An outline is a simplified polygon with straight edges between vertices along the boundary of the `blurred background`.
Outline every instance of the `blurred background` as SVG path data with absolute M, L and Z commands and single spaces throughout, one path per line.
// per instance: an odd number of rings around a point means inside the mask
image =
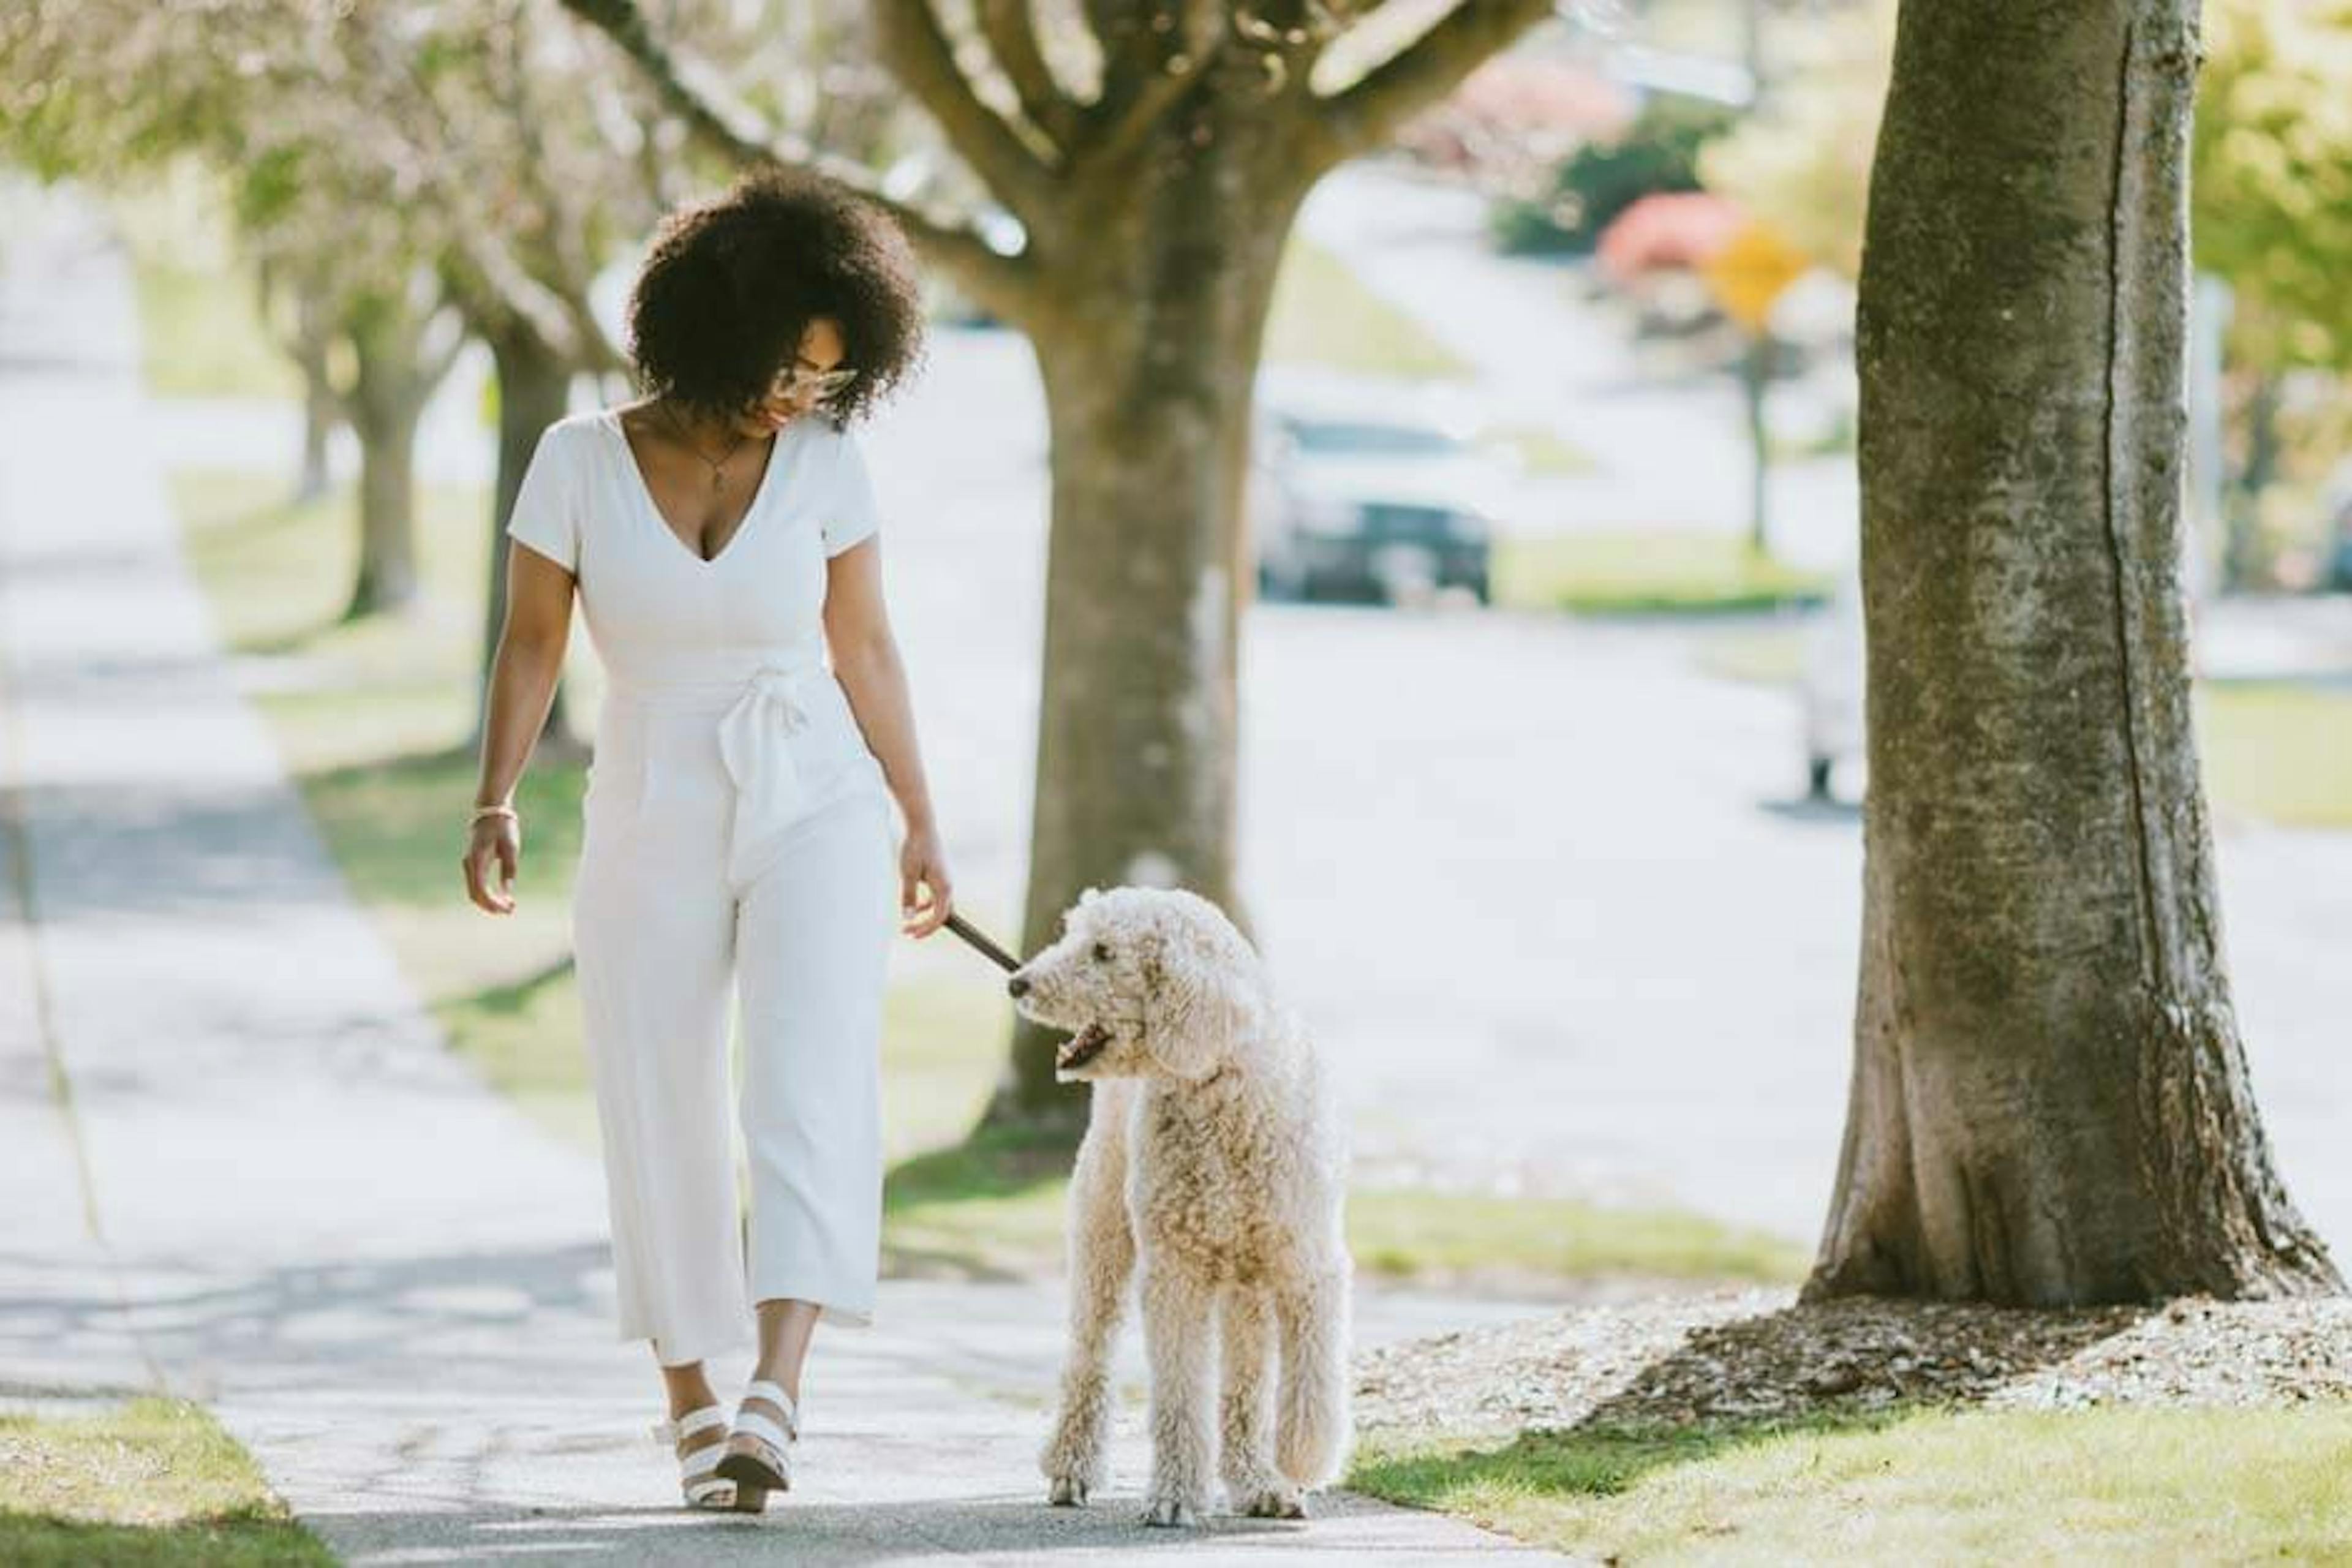
M 1871 137 L 1888 66 L 1889 5 L 1631 1 L 1563 7 L 1309 194 L 1283 251 L 1257 377 L 1244 511 L 1258 592 L 1242 637 L 1237 874 L 1270 961 L 1345 1068 L 1370 1186 L 1687 1208 L 1805 1248 L 1822 1214 L 1843 1107 L 1858 914 L 1861 725 L 1853 306 Z M 568 1135 L 591 1141 L 564 932 L 578 775 L 592 742 L 599 672 L 581 630 L 562 705 L 523 786 L 532 837 L 519 916 L 490 927 L 466 902 L 446 849 L 472 780 L 500 453 L 500 372 L 554 380 L 568 408 L 625 401 L 619 308 L 657 211 L 723 182 L 609 40 L 555 5 L 389 7 L 365 28 L 267 42 L 265 7 L 42 11 L 5 24 L 11 321 L 70 344 L 132 343 L 144 412 L 130 459 L 154 462 L 220 638 L 341 869 L 459 1053 Z M 2344 40 L 2250 0 L 2217 4 L 2197 139 L 2190 497 L 2201 728 L 2248 1046 L 2291 1188 L 2338 1241 L 2352 1237 L 2352 1162 L 2333 1152 L 2347 1079 L 2330 1062 L 2352 914 L 2314 868 L 2352 865 L 2352 411 L 2340 265 L 2352 258 L 2352 136 L 2329 144 L 2299 111 L 2346 88 Z M 937 269 L 932 362 L 866 436 L 888 521 L 885 563 L 963 910 L 1006 942 L 1018 934 L 1034 781 L 1048 494 L 1045 411 L 1030 344 Z M 1019 227 L 876 62 L 853 7 L 654 6 L 664 37 L 728 66 L 725 88 L 908 196 L 945 203 L 1017 247 Z M 892 1137 L 903 1160 L 961 1144 L 998 1074 L 1009 1015 L 978 955 L 944 939 L 895 955 Z M 1395 1268 L 1452 1267 L 1403 1215 Z M 541 330 L 586 369 L 517 347 Z
M 1495 1305 L 1645 1289 L 1659 1280 L 1794 1281 L 1819 1234 L 1844 1116 L 1860 919 L 1862 714 L 1853 313 L 1870 147 L 1887 72 L 1892 6 L 1876 0 L 1601 0 L 1560 5 L 1309 189 L 1283 243 L 1255 383 L 1241 537 L 1256 588 L 1239 609 L 1234 878 L 1276 976 L 1337 1066 L 1359 1136 L 1353 1239 L 1372 1284 Z M 581 631 L 560 706 L 520 790 L 527 841 L 518 913 L 486 924 L 457 872 L 516 446 L 562 411 L 625 401 L 621 298 L 659 212 L 722 186 L 730 167 L 626 50 L 553 1 L 450 0 L 389 7 L 16 5 L 0 23 L 0 384 L 25 410 L 60 367 L 122 381 L 109 420 L 39 437 L 0 426 L 0 531 L 63 527 L 75 496 L 27 473 L 142 475 L 202 598 L 204 627 L 357 906 L 451 1053 L 572 1149 L 595 1149 L 567 943 L 569 880 L 601 673 Z M 2352 991 L 2352 39 L 2287 5 L 2212 0 L 2195 149 L 2189 506 L 2200 724 L 2241 1020 L 2285 1185 L 2337 1249 L 2352 1247 L 2352 1073 L 2340 1048 Z M 1051 493 L 1046 394 L 1033 342 L 947 267 L 935 267 L 931 362 L 862 436 L 882 499 L 885 574 L 962 912 L 1013 946 L 1031 872 Z M 1048 1278 L 1057 1267 L 1066 1147 L 1009 1135 L 989 1119 L 1013 1025 L 994 968 L 947 935 L 894 951 L 887 1046 L 891 1269 L 903 1279 Z M 803 139 L 897 199 L 957 218 L 1011 257 L 1024 225 L 943 138 L 923 91 L 886 69 L 864 6 L 683 0 L 643 8 L 704 94 Z M 1393 0 L 1349 36 L 1359 72 L 1444 8 Z M 5 595 L 21 633 L 61 585 L 20 558 Z M 974 68 L 999 104 L 1021 84 Z

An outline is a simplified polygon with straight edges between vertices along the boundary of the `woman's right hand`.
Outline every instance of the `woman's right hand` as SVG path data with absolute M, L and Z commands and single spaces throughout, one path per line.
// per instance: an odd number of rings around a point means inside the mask
M 468 895 L 474 904 L 487 911 L 499 914 L 511 913 L 516 903 L 511 891 L 520 861 L 520 835 L 518 819 L 502 815 L 492 815 L 472 824 L 469 845 L 462 859 Z M 494 889 L 490 885 L 490 867 L 497 866 L 501 886 Z

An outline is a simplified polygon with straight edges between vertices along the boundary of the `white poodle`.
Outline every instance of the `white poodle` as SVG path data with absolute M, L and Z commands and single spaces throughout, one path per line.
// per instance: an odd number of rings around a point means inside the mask
M 1102 1484 L 1111 1403 L 1107 1364 L 1131 1271 L 1138 1273 L 1149 1368 L 1153 1462 L 1145 1522 L 1191 1526 L 1207 1510 L 1213 1458 L 1233 1510 L 1254 1516 L 1304 1517 L 1303 1490 L 1334 1479 L 1347 1447 L 1350 1265 L 1342 1226 L 1348 1155 L 1342 1124 L 1300 1021 L 1275 999 L 1253 948 L 1214 903 L 1181 889 L 1087 889 L 1064 917 L 1064 935 L 1009 977 L 1018 1010 L 1041 1024 L 1077 1031 L 1057 1056 L 1057 1077 L 1093 1081 L 1092 1108 L 1070 1190 L 1071 1339 L 1056 1421 L 1040 1458 L 1054 1504 L 1082 1504 Z M 1221 1332 L 1221 1398 L 1212 1406 L 1212 1322 Z M 1267 1363 L 1279 1352 L 1278 1390 Z

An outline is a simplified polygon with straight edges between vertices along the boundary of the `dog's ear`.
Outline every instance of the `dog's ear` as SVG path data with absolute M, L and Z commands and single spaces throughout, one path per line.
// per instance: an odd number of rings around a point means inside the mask
M 1145 1023 L 1145 1048 L 1168 1071 L 1186 1080 L 1204 1078 L 1258 1025 L 1257 974 L 1248 954 L 1233 952 L 1192 920 L 1173 919 L 1163 921 L 1145 944 L 1142 965 L 1150 1004 Z
M 1100 896 L 1100 889 L 1090 886 L 1081 889 L 1077 897 L 1076 903 L 1081 907 Z

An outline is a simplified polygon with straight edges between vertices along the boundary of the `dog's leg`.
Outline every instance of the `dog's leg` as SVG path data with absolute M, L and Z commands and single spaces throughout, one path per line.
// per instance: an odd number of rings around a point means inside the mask
M 1349 1278 L 1344 1261 L 1339 1267 L 1311 1276 L 1282 1292 L 1277 1300 L 1282 1361 L 1276 1430 L 1276 1462 L 1282 1473 L 1303 1487 L 1323 1486 L 1337 1476 L 1351 1435 L 1348 1372 L 1350 1323 Z
M 1220 1300 L 1222 1384 L 1220 1468 L 1233 1511 L 1255 1517 L 1304 1517 L 1299 1489 L 1275 1468 L 1271 1446 L 1274 1382 L 1268 1375 L 1274 1343 L 1274 1314 L 1271 1295 L 1261 1289 L 1232 1288 Z
M 1108 1364 L 1133 1268 L 1134 1246 L 1124 1198 L 1126 1120 L 1117 1094 L 1097 1086 L 1094 1110 L 1076 1161 L 1069 1198 L 1069 1337 L 1057 1418 L 1039 1460 L 1053 1505 L 1082 1505 L 1105 1480 L 1105 1455 L 1111 1413 Z
M 1149 1258 L 1141 1275 L 1142 1314 L 1150 1380 L 1152 1474 L 1144 1522 L 1162 1526 L 1196 1526 L 1207 1507 L 1212 1430 L 1209 1384 L 1213 1294 L 1207 1284 L 1182 1268 Z

